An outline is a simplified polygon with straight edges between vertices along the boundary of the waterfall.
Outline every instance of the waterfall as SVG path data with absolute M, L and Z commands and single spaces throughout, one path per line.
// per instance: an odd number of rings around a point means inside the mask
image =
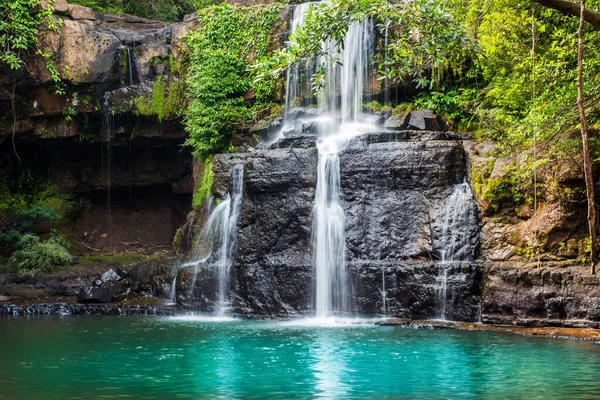
M 353 22 L 348 28 L 344 41 L 344 46 L 340 48 L 334 40 L 323 43 L 322 55 L 316 60 L 316 64 L 325 66 L 326 70 L 324 86 L 318 98 L 319 116 L 316 120 L 319 128 L 318 153 L 318 172 L 315 198 L 312 215 L 312 249 L 314 276 L 313 288 L 315 313 L 316 317 L 322 318 L 338 314 L 353 314 L 351 282 L 346 266 L 345 219 L 341 187 L 340 161 L 339 154 L 344 148 L 348 139 L 372 129 L 368 124 L 361 124 L 363 104 L 363 94 L 369 81 L 370 66 L 373 43 L 373 25 L 371 21 Z M 301 67 L 297 65 L 288 70 L 286 96 L 285 125 L 290 123 L 291 109 L 301 94 L 306 81 L 303 77 Z M 305 15 L 311 4 L 306 3 L 295 7 L 291 25 L 294 31 L 305 21 Z M 306 75 L 314 74 L 316 70 L 315 60 L 307 60 Z
M 474 258 L 471 236 L 464 228 L 476 225 L 476 212 L 474 206 L 472 193 L 468 183 L 465 180 L 463 183 L 455 185 L 452 193 L 447 200 L 443 213 L 441 232 L 439 239 L 440 245 L 440 249 L 441 269 L 436 290 L 436 300 L 439 318 L 446 320 L 447 286 L 448 270 L 451 266 L 448 262 L 455 261 L 468 261 Z
M 387 311 L 386 296 L 387 295 L 385 281 L 385 268 L 382 268 L 382 287 L 381 291 L 382 301 L 382 315 L 386 315 Z
M 130 47 L 127 47 L 128 62 L 129 78 L 129 85 L 133 85 L 133 77 L 132 60 L 131 51 Z
M 285 131 L 287 126 L 289 126 L 291 117 L 289 112 L 295 105 L 298 96 L 302 95 L 308 84 L 310 92 L 310 80 L 302 80 L 301 71 L 301 65 L 295 64 L 286 72 L 286 85 L 285 108 L 283 126 L 283 131 Z M 300 4 L 295 7 L 291 23 L 291 32 L 296 31 L 305 21 L 307 12 L 314 3 L 306 3 Z M 309 60 L 309 64 L 313 64 Z
M 170 294 L 169 303 L 172 304 L 176 305 L 177 304 L 176 287 L 176 283 L 178 270 L 175 269 L 174 272 L 174 277 L 172 282 Z
M 134 85 L 136 82 L 139 83 L 141 82 L 140 72 L 139 71 L 137 61 L 137 57 L 135 53 L 135 48 L 130 47 L 126 47 L 127 55 L 127 63 L 128 71 L 129 85 Z
M 215 294 L 216 301 L 215 306 L 215 311 L 218 316 L 224 316 L 229 308 L 228 291 L 230 270 L 234 260 L 234 250 L 236 245 L 237 231 L 237 225 L 240 213 L 243 196 L 243 165 L 239 164 L 233 167 L 230 173 L 230 184 L 229 193 L 212 211 L 198 238 L 192 259 L 182 267 L 194 267 L 194 273 L 190 290 L 190 297 L 192 296 L 197 280 L 197 275 L 201 267 L 215 267 L 217 274 L 217 282 Z

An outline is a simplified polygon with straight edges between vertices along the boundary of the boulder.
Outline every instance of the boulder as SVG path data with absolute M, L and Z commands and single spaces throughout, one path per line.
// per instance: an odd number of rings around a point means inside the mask
M 385 120 L 385 121 L 383 125 L 385 129 L 396 130 L 401 130 L 406 129 L 408 125 L 406 121 L 406 116 L 394 115 Z
M 101 281 L 104 283 L 111 281 L 119 281 L 123 278 L 112 268 L 107 271 L 101 275 Z
M 408 114 L 405 120 L 406 125 L 406 129 L 428 130 L 431 131 L 448 131 L 448 124 L 436 113 L 429 109 L 424 109 L 417 111 L 413 111 Z
M 111 302 L 112 296 L 110 288 L 102 287 L 91 286 L 87 287 L 82 287 L 77 297 L 79 303 L 106 303 Z

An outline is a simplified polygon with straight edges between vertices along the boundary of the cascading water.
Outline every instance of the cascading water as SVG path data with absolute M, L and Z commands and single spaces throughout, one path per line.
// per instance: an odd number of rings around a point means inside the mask
M 339 153 L 345 146 L 348 139 L 372 129 L 368 124 L 361 124 L 364 93 L 368 81 L 373 44 L 373 24 L 367 21 L 350 24 L 344 40 L 344 46 L 341 50 L 333 40 L 323 44 L 323 55 L 318 58 L 317 63 L 326 67 L 324 87 L 318 99 L 319 118 L 317 119 L 320 137 L 317 144 L 318 154 L 318 173 L 315 200 L 313 210 L 312 242 L 314 277 L 314 304 L 316 317 L 323 318 L 338 314 L 353 314 L 351 283 L 346 268 L 345 219 L 340 183 L 340 166 Z M 291 115 L 290 111 L 306 82 L 301 76 L 300 66 L 293 66 L 288 73 L 286 96 L 286 118 Z M 296 7 L 291 25 L 295 30 L 304 22 L 306 13 L 311 5 L 307 3 Z M 313 73 L 317 68 L 309 66 L 306 75 Z M 309 61 L 307 65 L 315 64 Z
M 133 85 L 133 76 L 132 59 L 131 52 L 129 47 L 127 47 L 128 62 L 129 78 L 129 85 Z
M 182 266 L 182 268 L 194 266 L 194 273 L 190 290 L 191 298 L 195 289 L 198 273 L 201 268 L 212 267 L 216 268 L 217 274 L 217 280 L 215 310 L 216 316 L 224 316 L 229 308 L 228 295 L 228 290 L 230 270 L 234 260 L 234 252 L 237 235 L 237 225 L 240 213 L 243 196 L 243 165 L 235 165 L 230 172 L 230 186 L 228 195 L 213 209 L 199 236 L 192 256 L 192 260 Z
M 306 92 L 310 93 L 310 80 L 301 80 L 301 65 L 296 64 L 289 68 L 287 72 L 286 79 L 287 83 L 286 87 L 285 108 L 284 119 L 283 123 L 284 129 L 281 131 L 285 131 L 292 117 L 288 112 L 295 106 L 295 102 L 303 95 L 306 95 Z M 295 9 L 291 24 L 291 32 L 295 31 L 304 23 L 308 11 L 313 4 L 309 2 L 297 5 Z M 309 62 L 308 70 L 312 68 L 311 66 L 313 63 Z
M 449 262 L 454 261 L 466 261 L 474 259 L 473 248 L 470 238 L 461 227 L 477 225 L 476 212 L 474 208 L 473 197 L 469 184 L 466 182 L 456 185 L 445 206 L 443 216 L 440 238 L 440 249 L 441 269 L 436 290 L 436 300 L 438 312 L 438 317 L 444 320 L 446 319 L 447 285 Z
M 127 55 L 127 63 L 128 71 L 129 85 L 133 85 L 137 82 L 139 84 L 141 80 L 140 77 L 140 73 L 138 68 L 137 57 L 135 51 L 135 47 L 130 47 L 126 47 Z

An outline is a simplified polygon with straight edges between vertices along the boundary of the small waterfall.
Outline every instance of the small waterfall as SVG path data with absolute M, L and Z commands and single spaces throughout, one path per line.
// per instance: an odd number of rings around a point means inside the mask
M 128 62 L 129 78 L 129 85 L 133 85 L 133 77 L 132 58 L 130 48 L 131 47 L 127 47 Z
M 133 85 L 141 82 L 137 61 L 137 57 L 135 53 L 135 48 L 130 47 L 126 47 L 127 55 L 127 63 L 128 71 L 129 85 Z
M 234 260 L 234 250 L 236 245 L 237 231 L 237 225 L 240 213 L 243 196 L 243 165 L 239 164 L 233 167 L 230 173 L 230 186 L 228 195 L 213 209 L 199 236 L 191 261 L 182 266 L 189 267 L 194 266 L 194 273 L 190 290 L 190 297 L 192 297 L 196 285 L 199 269 L 207 267 L 215 267 L 217 272 L 217 280 L 215 312 L 219 316 L 224 316 L 229 308 L 228 291 L 230 270 Z
M 174 277 L 172 282 L 169 300 L 170 305 L 171 304 L 177 304 L 176 288 L 176 284 L 178 271 L 177 269 L 174 269 Z
M 447 286 L 448 270 L 451 266 L 450 261 L 466 261 L 474 259 L 474 250 L 471 241 L 471 235 L 463 228 L 477 225 L 476 211 L 473 201 L 473 196 L 469 185 L 466 181 L 462 183 L 454 186 L 454 190 L 448 199 L 444 208 L 443 217 L 441 228 L 441 233 L 439 238 L 440 246 L 441 269 L 436 290 L 436 301 L 439 318 L 446 320 L 447 290 Z
M 382 301 L 382 315 L 386 316 L 387 312 L 387 308 L 386 299 L 387 301 L 386 294 L 387 296 L 385 281 L 385 268 L 382 268 L 382 287 L 381 291 Z

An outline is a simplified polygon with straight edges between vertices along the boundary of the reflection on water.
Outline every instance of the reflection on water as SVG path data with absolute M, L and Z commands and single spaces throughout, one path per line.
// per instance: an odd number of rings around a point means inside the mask
M 346 368 L 343 358 L 338 355 L 338 349 L 335 342 L 328 333 L 322 331 L 317 333 L 315 340 L 311 346 L 310 353 L 314 361 L 311 364 L 315 379 L 315 394 L 320 397 L 329 398 L 343 398 L 347 396 L 349 388 L 344 382 L 343 375 Z
M 600 346 L 590 343 L 528 338 L 501 333 L 440 330 L 421 330 L 372 326 L 364 320 L 232 321 L 217 321 L 200 316 L 182 318 L 116 317 L 0 318 L 0 399 L 89 399 L 127 397 L 150 399 L 189 398 L 360 398 L 406 398 L 429 399 L 462 397 L 471 398 L 556 398 L 585 399 L 597 397 L 600 389 Z

